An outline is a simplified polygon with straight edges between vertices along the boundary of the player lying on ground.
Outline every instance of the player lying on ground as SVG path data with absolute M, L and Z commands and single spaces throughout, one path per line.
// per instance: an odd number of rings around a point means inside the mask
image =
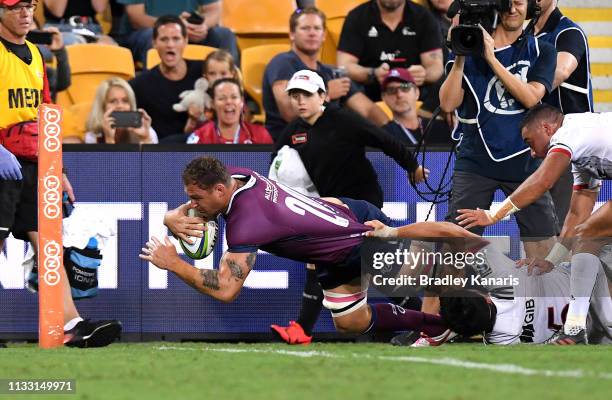
M 207 221 L 220 215 L 225 219 L 228 250 L 222 256 L 218 269 L 200 270 L 181 259 L 168 238 L 151 238 L 142 250 L 141 258 L 173 273 L 196 290 L 222 301 L 229 302 L 236 298 L 255 262 L 258 249 L 283 257 L 316 265 L 317 274 L 324 292 L 324 306 L 330 310 L 337 331 L 358 333 L 381 331 L 425 330 L 435 337 L 447 330 L 440 317 L 414 312 L 398 312 L 398 307 L 391 304 L 367 305 L 367 281 L 361 277 L 360 253 L 365 231 L 372 230 L 362 222 L 377 219 L 388 223 L 388 217 L 370 203 L 346 198 L 315 199 L 302 195 L 249 169 L 228 169 L 219 161 L 210 157 L 201 157 L 189 162 L 183 173 L 183 184 L 191 202 L 166 213 L 164 224 L 178 237 L 187 240 L 187 236 L 202 236 L 202 219 L 186 216 L 188 208 L 195 208 Z M 404 231 L 410 237 L 445 237 L 474 235 L 451 223 L 413 224 Z
M 510 278 L 515 278 L 511 287 L 494 284 L 485 284 L 478 287 L 453 289 L 442 292 L 440 299 L 440 315 L 448 328 L 453 332 L 466 336 L 482 334 L 486 343 L 497 344 L 536 343 L 545 343 L 560 330 L 564 321 L 570 299 L 570 264 L 564 263 L 543 274 L 532 274 L 531 268 L 517 269 L 517 264 L 484 238 L 475 239 L 471 237 L 470 249 L 474 252 L 479 252 L 485 256 L 485 263 L 473 266 L 474 271 L 481 276 L 491 277 L 490 282 L 496 282 L 500 277 L 503 282 L 510 282 Z M 600 261 L 591 301 L 590 320 L 588 326 L 589 339 L 593 343 L 612 343 L 612 304 L 606 276 L 602 267 L 611 268 Z M 376 229 L 366 233 L 367 236 L 391 239 L 413 237 L 410 226 L 391 228 L 378 221 L 373 221 L 365 223 Z M 425 345 L 440 345 L 454 335 L 446 333 L 435 338 L 425 331 L 422 339 L 416 343 L 419 347 Z M 574 344 L 557 340 L 555 344 Z M 422 318 L 428 318 L 426 313 Z
M 467 227 L 491 225 L 534 202 L 553 186 L 571 163 L 574 177 L 574 188 L 568 213 L 560 237 L 560 242 L 555 245 L 545 260 L 534 260 L 533 264 L 544 270 L 550 270 L 573 251 L 571 280 L 572 296 L 564 329 L 555 340 L 565 343 L 586 341 L 585 331 L 590 297 L 595 284 L 600 262 L 598 257 L 602 248 L 612 238 L 612 201 L 608 201 L 592 214 L 601 182 L 612 178 L 612 138 L 609 133 L 612 122 L 612 113 L 585 113 L 564 115 L 556 108 L 546 105 L 539 105 L 530 110 L 522 124 L 522 137 L 530 145 L 532 157 L 545 158 L 540 167 L 511 194 L 501 205 L 490 210 L 458 210 L 460 224 Z

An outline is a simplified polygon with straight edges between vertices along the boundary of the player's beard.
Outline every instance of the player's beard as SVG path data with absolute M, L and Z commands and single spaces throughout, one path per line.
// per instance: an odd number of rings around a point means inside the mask
M 405 0 L 378 0 L 379 6 L 385 10 L 385 11 L 392 12 L 396 10 L 402 6 L 404 4 Z

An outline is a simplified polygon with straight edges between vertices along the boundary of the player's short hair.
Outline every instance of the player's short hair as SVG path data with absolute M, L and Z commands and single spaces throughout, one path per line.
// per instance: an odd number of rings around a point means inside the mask
M 222 162 L 213 157 L 208 157 L 204 156 L 192 160 L 185 168 L 182 175 L 184 186 L 194 184 L 206 190 L 210 188 L 214 185 L 220 183 L 228 186 L 231 180 L 231 176 Z
M 178 24 L 181 30 L 181 34 L 185 39 L 187 36 L 187 30 L 185 25 L 179 17 L 175 15 L 165 15 L 158 18 L 157 19 L 154 24 L 153 29 L 152 36 L 153 34 L 153 40 L 156 40 L 159 34 L 159 28 L 164 25 L 171 24 Z
M 495 306 L 486 296 L 486 294 L 474 290 L 464 289 L 452 289 L 444 293 L 440 299 L 440 315 L 445 324 L 453 331 L 461 335 L 468 336 L 490 332 L 492 331 L 496 317 L 496 310 Z
M 548 104 L 543 103 L 535 106 L 528 111 L 525 116 L 521 122 L 519 128 L 521 132 L 522 130 L 533 122 L 543 120 L 551 122 L 555 121 L 563 115 L 561 111 L 555 107 Z
M 316 15 L 320 17 L 322 21 L 323 29 L 327 28 L 326 27 L 326 15 L 322 11 L 315 7 L 311 6 L 312 7 L 298 8 L 292 13 L 290 17 L 289 24 L 290 32 L 294 33 L 297 27 L 299 18 L 303 15 L 311 14 Z

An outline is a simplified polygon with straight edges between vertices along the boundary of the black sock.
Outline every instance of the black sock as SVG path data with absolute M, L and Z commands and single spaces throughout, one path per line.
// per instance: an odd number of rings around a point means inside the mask
M 317 278 L 316 270 L 307 269 L 306 281 L 304 288 L 301 308 L 299 317 L 296 322 L 300 324 L 308 336 L 311 336 L 312 330 L 318 319 L 322 308 L 323 292 Z

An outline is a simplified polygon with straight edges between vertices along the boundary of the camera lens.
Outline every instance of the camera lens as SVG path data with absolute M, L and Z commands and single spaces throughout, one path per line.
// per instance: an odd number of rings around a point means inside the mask
M 478 37 L 475 33 L 471 31 L 468 31 L 463 33 L 460 37 L 460 42 L 462 46 L 463 47 L 467 49 L 471 49 L 478 45 Z

